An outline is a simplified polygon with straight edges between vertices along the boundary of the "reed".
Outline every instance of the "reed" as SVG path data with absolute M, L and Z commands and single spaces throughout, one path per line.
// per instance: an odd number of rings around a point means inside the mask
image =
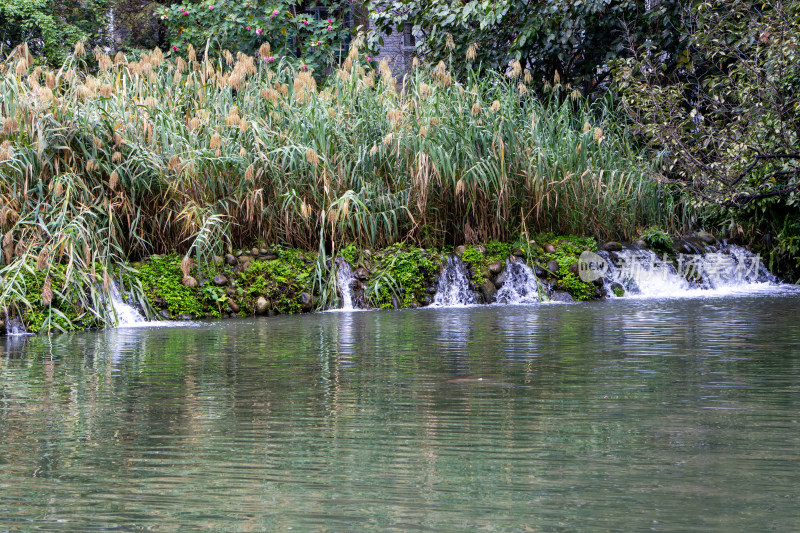
M 651 164 L 605 104 L 554 95 L 543 100 L 532 97 L 520 72 L 511 77 L 475 72 L 462 83 L 455 82 L 445 64 L 419 66 L 399 83 L 383 64 L 374 72 L 355 48 L 339 70 L 320 85 L 311 74 L 264 58 L 229 54 L 167 58 L 158 50 L 137 57 L 100 58 L 98 71 L 88 73 L 83 50 L 77 50 L 59 70 L 33 69 L 24 59 L 10 60 L 0 81 L 0 229 L 9 242 L 2 255 L 0 306 L 23 302 L 22 272 L 48 249 L 48 264 L 69 264 L 67 277 L 51 291 L 70 290 L 83 294 L 88 309 L 103 273 L 112 273 L 123 261 L 176 250 L 204 258 L 229 247 L 265 242 L 326 251 L 329 258 L 343 242 L 374 248 L 405 241 L 425 247 L 496 240 L 511 240 L 522 231 L 592 235 L 602 238 L 631 238 L 640 226 L 677 224 L 670 195 L 652 178 Z

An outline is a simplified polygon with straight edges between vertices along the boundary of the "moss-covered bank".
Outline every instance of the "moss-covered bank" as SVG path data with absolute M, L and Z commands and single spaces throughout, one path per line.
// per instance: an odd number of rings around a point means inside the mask
M 232 250 L 224 256 L 216 256 L 200 264 L 191 258 L 175 254 L 150 256 L 145 261 L 124 265 L 118 270 L 115 282 L 106 277 L 88 296 L 66 283 L 63 274 L 69 265 L 49 266 L 47 277 L 33 264 L 26 275 L 26 305 L 4 310 L 0 320 L 16 317 L 31 332 L 92 328 L 115 322 L 106 316 L 110 308 L 101 286 L 107 284 L 150 319 L 173 320 L 301 313 L 340 307 L 342 303 L 341 287 L 337 279 L 339 268 L 346 264 L 353 306 L 361 308 L 415 308 L 432 304 L 448 257 L 455 255 L 464 263 L 469 280 L 469 289 L 477 303 L 493 303 L 506 280 L 507 264 L 525 262 L 541 281 L 541 298 L 563 301 L 585 301 L 605 297 L 607 290 L 621 297 L 624 289 L 616 283 L 605 286 L 600 280 L 585 282 L 579 275 L 579 257 L 585 250 L 614 252 L 623 246 L 618 242 L 605 242 L 600 247 L 594 238 L 541 234 L 532 239 L 519 239 L 513 243 L 495 241 L 437 249 L 424 249 L 405 244 L 396 244 L 380 250 L 363 249 L 351 244 L 332 253 L 314 252 L 277 246 Z M 702 232 L 687 238 L 674 238 L 658 228 L 646 228 L 632 244 L 676 259 L 676 254 L 700 254 L 715 244 L 714 236 Z
M 525 261 L 551 282 L 553 289 L 567 293 L 576 301 L 601 297 L 597 285 L 582 282 L 569 270 L 583 250 L 597 250 L 596 242 L 590 238 L 543 236 L 514 243 L 491 242 L 431 250 L 398 243 L 380 250 L 361 249 L 352 244 L 336 251 L 335 256 L 320 257 L 320 253 L 275 246 L 235 250 L 202 264 L 179 254 L 153 255 L 140 262 L 129 264 L 118 273 L 116 284 L 121 295 L 150 319 L 180 320 L 242 316 L 288 314 L 339 307 L 341 295 L 336 283 L 336 272 L 340 261 L 347 261 L 353 271 L 355 305 L 364 308 L 411 308 L 431 305 L 436 289 L 436 284 L 448 255 L 456 254 L 468 265 L 472 288 L 486 304 L 492 301 L 493 291 L 484 288 L 496 281 L 509 257 Z M 103 326 L 104 305 L 100 281 L 97 293 L 86 298 L 73 292 L 58 275 L 67 265 L 48 269 L 50 289 L 54 295 L 49 301 L 43 293 L 44 275 L 32 264 L 26 287 L 26 304 L 3 312 L 2 321 L 16 315 L 30 332 L 73 330 Z

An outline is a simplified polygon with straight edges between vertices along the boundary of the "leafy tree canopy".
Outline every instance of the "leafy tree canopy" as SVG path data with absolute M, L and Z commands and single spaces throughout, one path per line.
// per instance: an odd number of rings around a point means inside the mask
M 350 14 L 350 2 L 338 0 L 322 2 L 299 2 L 295 0 L 251 0 L 247 2 L 226 2 L 219 0 L 199 0 L 174 4 L 159 11 L 160 18 L 169 29 L 170 46 L 174 51 L 185 50 L 189 44 L 200 50 L 208 44 L 212 50 L 231 50 L 252 53 L 266 42 L 270 42 L 272 60 L 284 57 L 297 59 L 301 63 L 320 69 L 337 58 L 340 53 L 345 52 L 350 30 L 347 18 Z
M 569 83 L 581 87 L 588 93 L 608 77 L 608 70 L 603 68 L 609 60 L 627 54 L 627 43 L 645 44 L 655 42 L 659 48 L 671 50 L 677 46 L 678 38 L 673 31 L 681 2 L 673 0 L 650 2 L 643 0 L 476 0 L 452 2 L 448 0 L 397 0 L 392 2 L 372 1 L 373 19 L 379 30 L 387 34 L 412 25 L 418 53 L 434 61 L 453 59 L 455 66 L 466 68 L 475 65 L 502 70 L 508 67 L 510 60 L 519 60 L 523 69 L 528 69 L 535 80 L 550 83 L 556 78 L 563 84 Z
M 26 43 L 33 54 L 51 63 L 57 63 L 73 48 L 78 39 L 85 35 L 95 40 L 103 30 L 107 0 L 85 0 L 80 2 L 57 0 L 3 0 L 0 4 L 0 48 L 6 53 L 21 44 Z
M 776 258 L 797 264 L 800 248 L 800 0 L 706 0 L 687 7 L 684 13 L 686 46 L 675 55 L 657 47 L 640 47 L 636 56 L 614 65 L 616 88 L 623 96 L 624 109 L 651 146 L 662 153 L 667 163 L 662 177 L 681 186 L 698 205 L 709 208 L 716 222 L 728 219 L 731 234 L 761 235 L 763 242 Z

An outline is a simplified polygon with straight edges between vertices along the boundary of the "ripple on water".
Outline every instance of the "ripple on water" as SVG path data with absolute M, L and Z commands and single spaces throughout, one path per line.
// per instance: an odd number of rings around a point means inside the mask
M 0 340 L 0 529 L 49 530 L 163 529 L 364 531 L 545 530 L 559 531 L 664 529 L 674 531 L 797 530 L 797 426 L 800 331 L 795 326 L 800 300 L 797 294 L 783 294 L 655 301 L 624 299 L 569 306 L 493 306 L 380 313 L 338 313 L 203 323 L 198 327 L 116 329 L 90 333 Z

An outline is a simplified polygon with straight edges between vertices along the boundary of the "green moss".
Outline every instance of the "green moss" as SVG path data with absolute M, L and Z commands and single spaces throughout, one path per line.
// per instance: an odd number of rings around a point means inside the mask
M 355 244 L 351 243 L 346 246 L 340 250 L 339 255 L 352 265 L 356 265 L 360 260 L 361 252 Z
M 366 293 L 375 307 L 386 308 L 392 308 L 392 295 L 396 296 L 400 304 L 404 308 L 420 305 L 426 293 L 427 288 L 440 268 L 440 256 L 414 247 L 407 247 L 401 244 L 397 244 L 377 253 L 377 265 Z
M 241 295 L 239 304 L 243 312 L 253 313 L 255 301 L 261 296 L 269 300 L 271 308 L 281 313 L 296 313 L 302 310 L 299 299 L 302 291 L 310 291 L 312 268 L 306 264 L 306 254 L 298 250 L 278 250 L 278 259 L 266 261 L 253 261 L 246 271 L 240 273 L 238 277 L 238 283 Z
M 512 252 L 513 248 L 511 244 L 497 241 L 491 241 L 481 245 L 473 245 L 467 246 L 465 251 L 460 258 L 469 265 L 473 284 L 476 286 L 480 286 L 485 282 L 486 278 L 485 272 L 490 264 L 496 261 L 504 262 Z
M 26 296 L 30 306 L 25 305 L 22 312 L 22 320 L 28 330 L 34 333 L 51 330 L 62 331 L 70 331 L 103 326 L 103 321 L 97 315 L 82 307 L 80 303 L 81 299 L 77 293 L 82 287 L 66 282 L 66 265 L 56 264 L 49 267 L 47 271 L 38 270 L 32 267 L 23 274 L 23 282 L 26 288 Z M 44 306 L 42 300 L 42 292 L 46 276 L 50 277 L 51 289 L 53 296 L 50 306 Z M 19 307 L 23 306 L 24 302 L 18 302 Z
M 596 286 L 583 281 L 576 275 L 569 272 L 569 268 L 578 261 L 580 254 L 585 250 L 597 251 L 597 244 L 594 238 L 588 237 L 566 236 L 555 236 L 551 234 L 544 234 L 537 237 L 538 242 L 552 244 L 555 248 L 555 253 L 543 253 L 541 257 L 541 263 L 543 267 L 550 261 L 556 261 L 560 267 L 556 273 L 557 278 L 556 287 L 567 292 L 577 301 L 585 301 L 596 297 L 598 293 Z
M 140 266 L 136 275 L 140 282 L 151 305 L 158 307 L 156 303 L 158 299 L 163 299 L 167 309 L 172 317 L 176 317 L 182 314 L 191 314 L 197 317 L 210 316 L 218 316 L 218 305 L 208 294 L 194 288 L 185 287 L 181 282 L 183 275 L 180 268 L 181 257 L 176 254 L 151 257 Z M 206 287 L 209 282 L 205 282 Z
M 560 278 L 557 283 L 558 288 L 567 292 L 577 301 L 583 301 L 590 300 L 596 297 L 598 292 L 597 287 L 590 283 L 583 282 L 577 275 L 570 273 L 568 273 Z
M 469 266 L 472 280 L 472 282 L 475 286 L 479 286 L 483 284 L 485 280 L 485 276 L 483 272 L 487 264 L 485 255 L 473 246 L 468 246 L 460 259 Z
M 656 226 L 649 226 L 640 233 L 640 237 L 648 246 L 653 251 L 667 254 L 672 253 L 672 237 L 664 230 Z

